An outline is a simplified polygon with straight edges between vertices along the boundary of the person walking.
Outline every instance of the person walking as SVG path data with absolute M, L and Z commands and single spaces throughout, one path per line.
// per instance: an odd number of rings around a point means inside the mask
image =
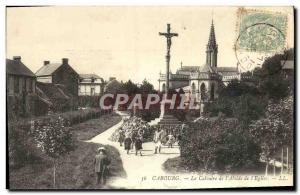
M 172 148 L 174 143 L 175 143 L 175 136 L 174 138 L 173 134 L 170 134 L 166 137 L 168 138 L 167 145 L 168 143 L 168 148 Z
M 142 151 L 141 153 L 142 148 L 142 144 L 143 140 L 142 136 L 137 136 L 135 142 L 135 146 L 136 154 L 137 156 L 138 152 L 140 152 L 140 156 L 142 156 Z
M 129 131 L 125 133 L 124 147 L 127 152 L 128 155 L 131 148 L 132 140 L 131 139 L 131 135 Z
M 160 154 L 161 152 L 162 138 L 163 130 L 161 129 L 156 129 L 156 131 L 155 131 L 153 140 L 155 144 L 155 150 L 154 154 L 157 154 L 157 149 Z
M 131 147 L 132 151 L 135 145 L 136 140 L 138 135 L 137 136 L 137 131 L 135 130 L 133 130 L 131 136 L 131 142 L 132 140 Z
M 98 147 L 97 153 L 95 157 L 94 162 L 96 177 L 96 184 L 100 184 L 101 182 L 104 186 L 106 183 L 106 182 L 110 161 L 108 157 L 107 158 L 106 150 L 104 147 L 100 147 L 99 149 Z
M 119 142 L 120 143 L 120 147 L 122 147 L 123 141 L 124 143 L 125 135 L 124 130 L 120 130 L 119 135 L 118 143 Z

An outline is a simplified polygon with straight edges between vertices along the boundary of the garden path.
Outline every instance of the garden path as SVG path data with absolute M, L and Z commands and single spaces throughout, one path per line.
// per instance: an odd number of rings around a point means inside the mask
M 154 154 L 154 142 L 149 142 L 143 143 L 143 150 L 142 152 L 143 156 L 135 155 L 134 151 L 131 151 L 129 155 L 126 152 L 123 147 L 120 147 L 119 143 L 110 141 L 109 139 L 113 132 L 123 124 L 123 120 L 87 142 L 90 142 L 113 146 L 119 151 L 122 161 L 125 172 L 126 170 L 127 178 L 117 178 L 110 180 L 106 187 L 116 189 L 182 189 L 203 188 L 246 187 L 255 187 L 257 182 L 249 182 L 246 180 L 222 180 L 222 182 L 217 181 L 219 178 L 217 174 L 206 174 L 192 173 L 176 174 L 166 173 L 163 169 L 162 165 L 167 159 L 177 157 L 179 156 L 179 149 L 177 146 L 173 148 L 162 147 L 162 154 Z M 263 186 L 271 186 L 267 179 L 259 182 Z M 128 116 L 126 113 L 118 112 L 123 118 Z M 285 185 L 281 182 L 278 182 L 278 185 Z M 289 176 L 291 180 L 293 176 Z M 286 179 L 285 183 L 288 183 Z
M 155 180 L 160 176 L 164 176 L 169 175 L 164 172 L 162 165 L 168 158 L 173 158 L 179 156 L 179 148 L 176 146 L 173 148 L 162 147 L 162 154 L 154 154 L 154 142 L 149 142 L 143 143 L 143 150 L 142 152 L 143 156 L 136 156 L 134 151 L 131 151 L 129 156 L 124 149 L 124 147 L 120 147 L 119 143 L 110 141 L 109 139 L 113 132 L 117 129 L 123 124 L 123 119 L 122 121 L 100 134 L 89 140 L 89 142 L 105 144 L 110 145 L 114 147 L 119 151 L 123 164 L 124 169 L 127 175 L 127 178 L 118 178 L 112 181 L 108 185 L 114 188 L 130 188 L 134 189 L 155 188 L 177 188 L 178 180 L 176 183 L 174 180 L 174 184 L 172 187 L 172 182 L 166 182 L 169 184 L 167 185 L 160 180 Z M 128 116 L 124 113 L 118 112 L 123 118 Z M 146 181 L 141 179 L 146 177 Z

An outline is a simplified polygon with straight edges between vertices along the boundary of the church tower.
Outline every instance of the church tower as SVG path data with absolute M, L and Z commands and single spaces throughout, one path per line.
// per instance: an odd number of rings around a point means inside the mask
M 206 51 L 206 64 L 212 67 L 217 67 L 217 61 L 218 45 L 216 43 L 215 33 L 213 19 L 212 22 L 210 32 L 209 38 Z

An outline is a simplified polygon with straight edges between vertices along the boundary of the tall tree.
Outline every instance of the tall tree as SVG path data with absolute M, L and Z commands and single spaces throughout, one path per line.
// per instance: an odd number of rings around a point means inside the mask
M 129 80 L 123 84 L 123 86 L 128 95 L 131 96 L 135 94 L 139 93 L 139 89 L 137 85 L 130 80 Z
M 146 94 L 152 93 L 154 92 L 154 88 L 152 84 L 147 81 L 148 80 L 144 79 L 141 86 L 140 87 L 140 92 Z

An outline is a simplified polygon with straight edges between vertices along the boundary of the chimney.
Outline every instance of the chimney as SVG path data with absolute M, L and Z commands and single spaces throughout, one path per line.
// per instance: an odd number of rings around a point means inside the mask
M 44 61 L 44 66 L 48 65 L 49 63 L 50 65 L 50 61 Z
M 13 56 L 13 60 L 20 61 L 21 61 L 21 56 Z
M 68 64 L 68 58 L 62 58 L 62 64 Z

